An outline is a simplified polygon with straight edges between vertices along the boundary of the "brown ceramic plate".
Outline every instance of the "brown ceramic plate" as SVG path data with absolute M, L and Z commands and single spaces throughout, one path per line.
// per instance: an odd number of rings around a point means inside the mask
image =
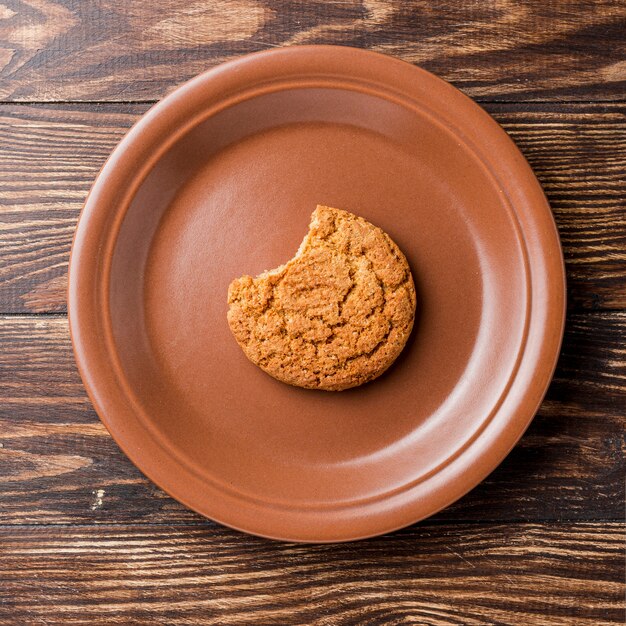
M 485 112 L 449 84 L 404 62 L 352 48 L 294 47 L 245 57 L 218 67 L 186 83 L 149 111 L 118 146 L 95 182 L 80 219 L 72 252 L 69 293 L 70 324 L 77 361 L 86 387 L 100 417 L 126 454 L 148 477 L 188 507 L 234 528 L 275 539 L 321 542 L 356 539 L 390 531 L 429 516 L 466 493 L 498 465 L 528 426 L 548 386 L 559 350 L 564 320 L 564 271 L 557 232 L 546 199 L 528 164 L 502 129 Z M 366 386 L 339 393 L 302 390 L 277 382 L 248 361 L 231 335 L 226 321 L 228 284 L 234 277 L 275 267 L 292 257 L 306 232 L 310 214 L 318 203 L 348 209 L 387 231 L 409 258 L 418 291 L 418 320 L 403 355 L 384 376 Z

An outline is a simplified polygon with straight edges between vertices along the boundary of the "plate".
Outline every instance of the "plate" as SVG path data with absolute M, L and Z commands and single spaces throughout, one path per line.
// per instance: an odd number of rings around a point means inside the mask
M 150 479 L 186 506 L 225 525 L 262 536 L 291 541 L 330 542 L 364 538 L 403 527 L 431 515 L 465 494 L 498 465 L 523 433 L 538 408 L 553 373 L 562 337 L 565 303 L 564 269 L 558 234 L 545 196 L 525 159 L 493 119 L 455 88 L 425 71 L 383 55 L 344 47 L 308 46 L 258 53 L 221 65 L 184 84 L 151 109 L 119 144 L 96 179 L 78 223 L 70 264 L 69 319 L 76 359 L 87 391 L 101 419 L 125 453 Z M 278 266 L 295 254 L 316 204 L 326 204 L 361 215 L 390 234 L 409 259 L 419 296 L 415 329 L 401 357 L 379 380 L 341 393 L 301 390 L 275 381 L 247 360 L 227 326 L 227 286 L 233 278 Z

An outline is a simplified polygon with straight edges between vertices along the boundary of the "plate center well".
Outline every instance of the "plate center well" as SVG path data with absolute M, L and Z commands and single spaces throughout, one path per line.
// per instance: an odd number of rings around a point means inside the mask
M 242 492 L 277 501 L 313 503 L 322 492 L 324 501 L 371 496 L 409 482 L 433 469 L 478 429 L 507 385 L 523 336 L 526 289 L 523 261 L 513 224 L 497 186 L 474 156 L 451 132 L 391 102 L 342 90 L 294 90 L 237 105 L 198 126 L 167 155 L 144 182 L 120 231 L 111 276 L 111 309 L 120 358 L 151 424 L 197 471 Z M 300 390 L 277 382 L 248 361 L 228 330 L 226 295 L 230 280 L 245 273 L 253 275 L 291 259 L 306 232 L 311 212 L 319 202 L 359 214 L 389 233 L 408 257 L 418 290 L 418 316 L 414 333 L 400 359 L 382 378 L 362 387 L 339 393 Z

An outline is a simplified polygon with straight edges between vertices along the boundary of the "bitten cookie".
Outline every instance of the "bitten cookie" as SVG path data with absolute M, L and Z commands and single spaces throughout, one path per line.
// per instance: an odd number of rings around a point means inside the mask
M 255 277 L 244 276 L 233 281 L 228 290 L 228 321 L 233 334 L 248 358 L 273 377 L 288 384 L 307 388 L 336 391 L 358 386 L 381 375 L 400 354 L 411 332 L 415 315 L 416 299 L 414 283 L 406 258 L 387 234 L 364 219 L 345 211 L 318 205 L 312 216 L 308 232 L 295 257 L 282 266 Z

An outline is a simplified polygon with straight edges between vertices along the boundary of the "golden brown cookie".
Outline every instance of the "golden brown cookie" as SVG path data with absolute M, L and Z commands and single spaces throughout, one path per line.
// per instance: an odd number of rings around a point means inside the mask
M 360 385 L 377 377 L 391 365 L 404 347 L 413 326 L 416 302 L 414 283 L 406 258 L 388 235 L 362 218 L 345 211 L 318 205 L 312 216 L 308 232 L 295 257 L 282 266 L 254 278 L 246 276 L 233 280 L 228 289 L 228 321 L 235 338 L 250 360 L 276 379 L 295 386 L 326 390 L 342 390 Z

